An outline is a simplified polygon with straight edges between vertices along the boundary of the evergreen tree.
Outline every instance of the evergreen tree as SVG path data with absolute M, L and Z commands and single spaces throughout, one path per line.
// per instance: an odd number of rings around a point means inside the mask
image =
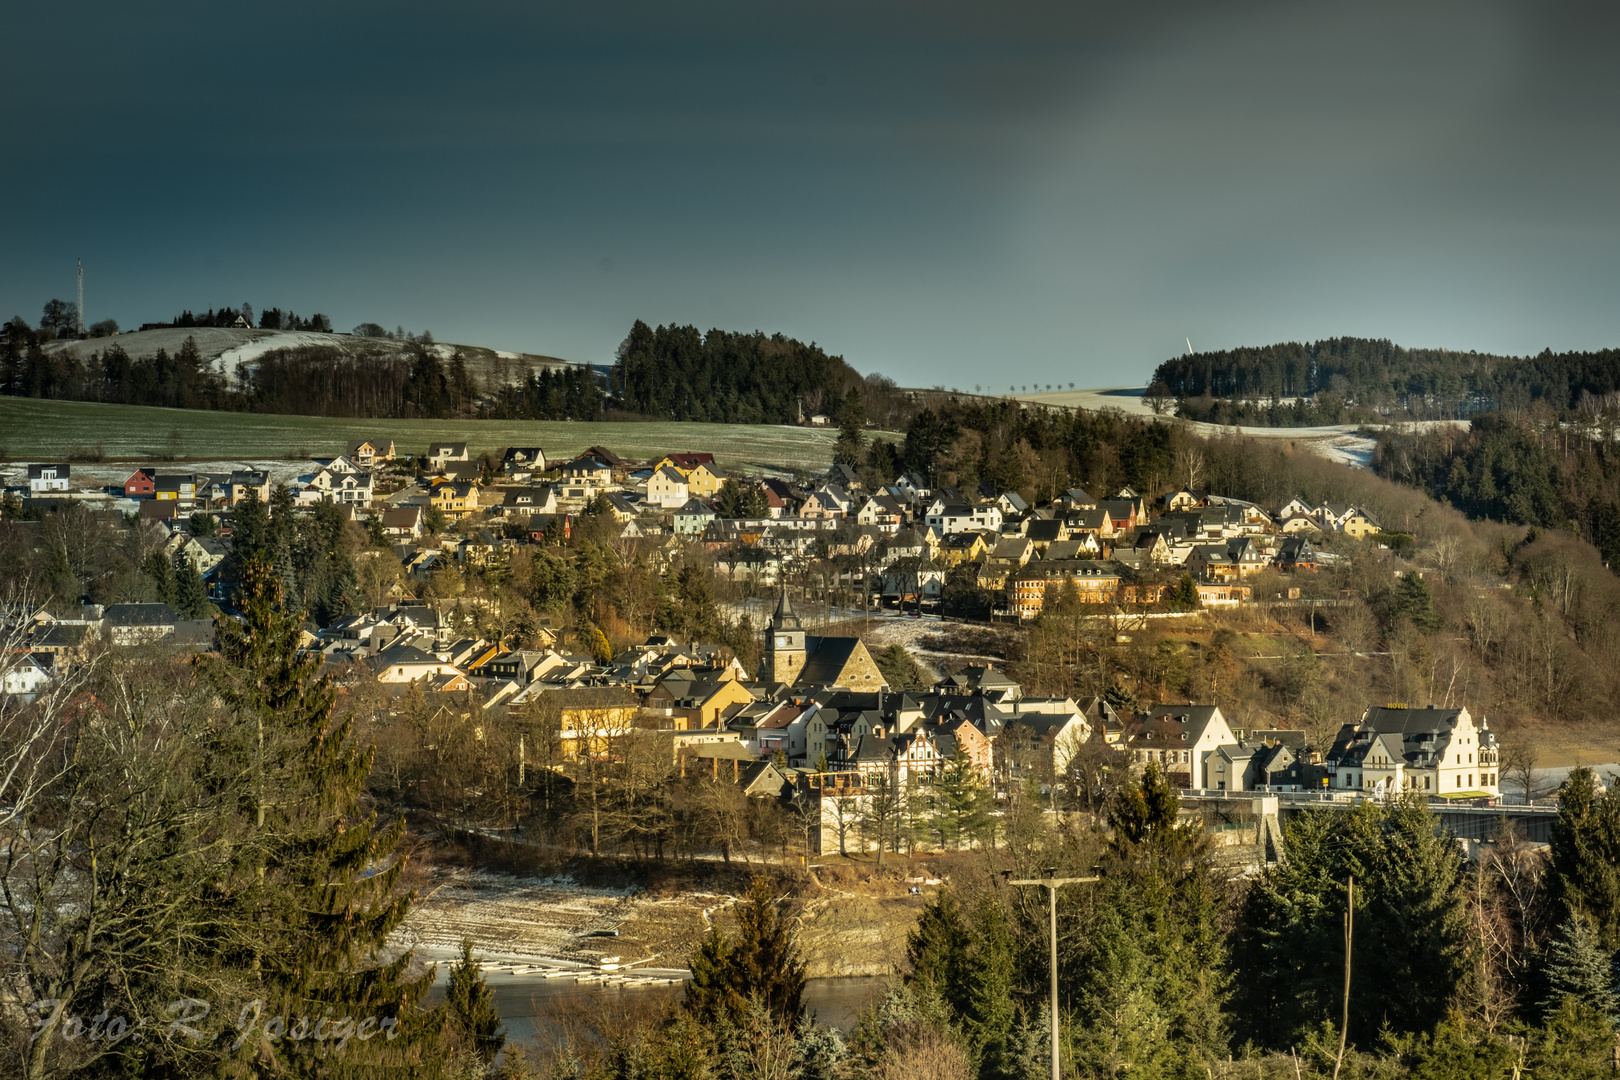
M 1162 1069 L 1196 1075 L 1227 1052 L 1221 1013 L 1227 990 L 1220 971 L 1225 955 L 1220 919 L 1224 903 L 1224 878 L 1214 870 L 1209 836 L 1196 824 L 1178 824 L 1179 799 L 1157 766 L 1150 765 L 1140 778 L 1121 787 L 1108 811 L 1112 831 L 1103 865 L 1104 881 L 1094 888 L 1101 920 L 1092 932 L 1092 947 L 1072 960 L 1071 991 L 1085 1034 L 1077 1039 L 1076 1054 L 1095 1071 L 1108 1072 L 1122 1067 L 1149 1075 Z
M 194 564 L 187 558 L 181 557 L 176 561 L 174 573 L 174 596 L 173 607 L 181 619 L 193 620 L 205 618 L 209 613 L 211 606 L 208 599 L 206 587 Z
M 1432 1029 L 1442 1018 L 1463 980 L 1467 932 L 1462 903 L 1462 868 L 1449 837 L 1437 832 L 1434 818 L 1420 802 L 1413 800 L 1382 806 L 1364 802 L 1348 812 L 1312 811 L 1299 815 L 1284 828 L 1288 861 L 1268 868 L 1250 883 L 1239 906 L 1230 948 L 1233 982 L 1233 1019 L 1237 1037 L 1280 1050 L 1296 1044 L 1326 1021 L 1337 1025 L 1342 995 L 1343 933 L 1347 875 L 1355 874 L 1356 926 L 1349 1039 L 1369 1046 L 1385 1027 L 1399 1034 Z
M 379 1065 L 408 1063 L 431 1075 L 444 1057 L 437 1019 L 418 1008 L 433 980 L 433 971 L 409 979 L 410 952 L 386 962 L 379 957 L 388 936 L 405 919 L 414 895 L 401 890 L 403 820 L 386 827 L 359 810 L 371 754 L 355 742 L 351 718 L 334 716 L 335 690 L 318 672 L 319 658 L 298 656 L 301 617 L 285 612 L 279 582 L 262 558 L 245 565 L 238 606 L 244 620 L 221 622 L 219 656 L 199 658 L 198 668 L 238 721 L 219 732 L 219 754 L 236 757 L 244 789 L 241 806 L 253 842 L 242 848 L 238 872 L 219 901 L 239 913 L 245 936 L 216 943 L 222 965 L 251 973 L 264 1018 L 309 1016 L 312 1026 L 330 1005 L 334 1016 L 385 1020 L 391 1037 L 349 1045 L 341 1056 L 317 1041 L 270 1040 L 261 1026 L 248 1032 L 233 1054 L 238 1074 L 289 1073 L 304 1076 L 361 1077 L 375 1074 Z
M 1612 951 L 1620 946 L 1620 794 L 1613 785 L 1600 793 L 1596 777 L 1590 768 L 1578 768 L 1571 773 L 1559 793 L 1559 810 L 1552 843 L 1550 884 L 1553 899 L 1566 918 L 1581 915 L 1590 920 L 1604 948 Z
M 944 890 L 925 908 L 914 931 L 908 937 L 908 955 L 914 971 L 910 981 L 917 993 L 943 1002 L 974 1057 L 981 1062 L 981 1075 L 996 1077 L 1012 1074 L 1007 1065 L 1012 1053 L 1011 1042 L 1018 1019 L 1013 995 L 1018 981 L 1012 930 L 1006 912 L 993 895 L 984 895 L 969 913 L 964 911 L 953 890 Z
M 991 816 L 992 798 L 978 770 L 957 742 L 935 786 L 936 805 L 935 826 L 943 842 L 958 845 L 965 840 L 978 839 L 986 834 L 993 821 Z
M 1114 846 L 1116 853 L 1127 852 L 1128 845 L 1141 844 L 1153 838 L 1166 836 L 1178 828 L 1179 798 L 1167 778 L 1154 763 L 1149 763 L 1138 782 L 1121 788 L 1108 815 L 1115 834 Z
M 857 389 L 852 388 L 841 404 L 839 411 L 839 435 L 834 449 L 833 464 L 855 467 L 861 464 L 866 454 L 864 442 L 865 412 L 864 404 Z
M 473 1048 L 486 1063 L 492 1061 L 506 1040 L 495 1005 L 493 993 L 486 984 L 481 967 L 473 957 L 471 939 L 463 939 L 460 957 L 451 968 L 446 995 L 446 1005 L 453 1023 L 466 1043 Z
M 751 999 L 759 1001 L 778 1021 L 790 1023 L 797 1021 L 805 978 L 804 967 L 793 926 L 778 909 L 766 878 L 756 875 L 736 911 L 738 935 L 729 939 L 715 926 L 691 956 L 692 979 L 683 1002 L 687 1012 L 706 1024 L 724 1019 L 741 1024 Z
M 267 557 L 270 540 L 268 507 L 259 497 L 256 489 L 249 488 L 243 500 L 236 505 L 232 520 L 232 536 L 233 548 L 231 558 L 236 575 L 240 576 L 242 568 L 256 556 Z
M 715 510 L 718 517 L 725 519 L 737 519 L 744 516 L 743 504 L 744 500 L 743 494 L 736 480 L 728 477 L 722 484 L 716 495 Z
M 743 492 L 739 517 L 744 519 L 755 520 L 766 518 L 769 514 L 769 507 L 759 484 L 751 484 L 747 484 Z
M 873 659 L 891 691 L 902 692 L 928 689 L 930 682 L 920 667 L 903 645 L 896 643 L 887 647 Z
M 808 1017 L 801 1017 L 797 1026 L 792 1077 L 796 1080 L 836 1080 L 840 1076 L 839 1067 L 848 1055 L 848 1050 L 838 1029 L 818 1024 Z
M 1172 588 L 1166 595 L 1166 602 L 1172 611 L 1188 611 L 1198 609 L 1201 603 L 1196 583 L 1190 574 L 1183 574 Z
M 168 554 L 161 550 L 155 550 L 142 562 L 142 570 L 150 582 L 156 595 L 157 602 L 174 606 L 177 598 L 177 584 L 174 563 Z
M 1559 1008 L 1540 1029 L 1532 1029 L 1526 1041 L 1530 1043 L 1523 1076 L 1534 1078 L 1555 1077 L 1559 1080 L 1611 1080 L 1615 1072 L 1612 1061 L 1615 1044 L 1615 1032 L 1611 1018 L 1583 1005 L 1576 999 L 1566 997 Z M 1512 1072 L 1499 1072 L 1495 1075 L 1512 1076 Z
M 1620 995 L 1617 991 L 1616 967 L 1613 955 L 1605 949 L 1590 921 L 1580 915 L 1572 915 L 1560 926 L 1556 936 L 1549 942 L 1544 960 L 1543 975 L 1547 990 L 1540 1006 L 1547 1015 L 1555 1014 L 1569 996 L 1613 1022 L 1620 1017 Z
M 1391 621 L 1406 618 L 1423 634 L 1433 634 L 1441 628 L 1442 623 L 1434 608 L 1432 592 L 1420 573 L 1414 570 L 1401 576 L 1394 592 L 1391 607 Z

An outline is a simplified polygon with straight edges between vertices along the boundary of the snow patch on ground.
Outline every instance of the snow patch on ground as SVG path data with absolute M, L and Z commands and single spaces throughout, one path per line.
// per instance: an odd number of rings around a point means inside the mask
M 220 354 L 217 362 L 223 374 L 233 375 L 236 363 L 255 361 L 265 354 L 276 350 L 309 346 L 331 346 L 335 344 L 335 336 L 331 334 L 311 332 L 269 332 L 267 336 L 241 344 Z
M 1341 436 L 1336 438 L 1311 441 L 1308 445 L 1314 452 L 1333 461 L 1354 467 L 1371 468 L 1373 452 L 1377 442 L 1373 439 L 1362 436 Z

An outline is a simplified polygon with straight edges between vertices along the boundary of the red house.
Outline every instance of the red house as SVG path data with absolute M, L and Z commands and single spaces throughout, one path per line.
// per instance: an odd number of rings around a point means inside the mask
M 141 468 L 124 481 L 123 489 L 125 497 L 153 497 L 155 493 L 155 470 L 148 468 Z

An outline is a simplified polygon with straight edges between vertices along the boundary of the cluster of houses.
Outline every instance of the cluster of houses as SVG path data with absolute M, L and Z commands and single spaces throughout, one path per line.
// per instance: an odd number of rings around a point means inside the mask
M 185 620 L 166 603 L 121 603 L 107 606 L 87 605 L 67 617 L 55 615 L 42 606 L 0 606 L 0 708 L 32 702 L 42 688 L 88 655 L 90 651 L 103 645 L 122 648 L 164 644 L 195 650 L 211 649 L 216 641 L 211 619 Z
M 1339 732 L 1329 747 L 1310 747 L 1301 731 L 1234 729 L 1216 705 L 1158 705 L 1139 715 L 1120 713 L 1104 698 L 1035 698 L 993 667 L 969 666 L 936 682 L 926 693 L 893 691 L 860 638 L 810 634 L 783 590 L 765 633 L 760 667 L 752 673 L 714 649 L 656 636 L 603 662 L 558 651 L 547 631 L 541 648 L 508 651 L 452 632 L 440 606 L 405 603 L 343 621 L 306 644 L 335 666 L 337 678 L 373 678 L 391 688 L 460 693 L 491 721 L 515 710 L 552 705 L 560 711 L 564 752 L 612 755 L 614 738 L 661 738 L 683 772 L 734 780 L 749 796 L 806 797 L 819 806 L 823 852 L 856 843 L 847 829 L 850 807 L 878 791 L 934 782 L 949 768 L 970 768 L 998 790 L 1030 773 L 1059 784 L 1070 784 L 1078 754 L 1091 743 L 1136 768 L 1153 763 L 1183 788 L 1236 792 L 1340 791 L 1380 796 L 1409 791 L 1439 795 L 1497 795 L 1499 758 L 1494 734 L 1464 708 L 1377 706 Z
M 1072 488 L 1043 506 L 1030 507 L 1020 495 L 982 484 L 969 496 L 952 487 L 931 487 L 916 473 L 907 473 L 877 492 L 864 493 L 854 471 L 836 466 L 821 483 L 806 491 L 781 481 L 764 481 L 772 514 L 756 519 L 724 519 L 689 510 L 704 523 L 699 537 L 728 577 L 771 585 L 798 559 L 817 551 L 828 556 L 850 556 L 870 593 L 892 603 L 927 605 L 941 598 L 949 572 L 966 564 L 974 570 L 978 587 L 1004 599 L 995 610 L 1022 620 L 1033 619 L 1060 590 L 1071 589 L 1084 603 L 1140 605 L 1162 604 L 1174 583 L 1144 571 L 1173 570 L 1191 575 L 1202 607 L 1232 607 L 1252 600 L 1251 577 L 1263 570 L 1313 571 L 1336 558 L 1316 546 L 1322 534 L 1340 532 L 1359 538 L 1375 535 L 1379 527 L 1368 512 L 1347 506 L 1307 507 L 1297 499 L 1274 516 L 1252 503 L 1187 488 L 1164 497 L 1161 513 L 1152 513 L 1145 497 L 1128 486 L 1106 499 Z
M 431 443 L 424 453 L 402 458 L 391 439 L 355 439 L 341 456 L 318 460 L 287 484 L 294 506 L 334 505 L 397 544 L 408 571 L 425 578 L 448 560 L 475 566 L 498 560 L 518 543 L 563 541 L 587 508 L 611 514 L 614 528 L 624 538 L 660 537 L 669 545 L 701 544 L 729 579 L 772 588 L 805 559 L 838 561 L 841 584 L 893 605 L 939 603 L 950 571 L 968 565 L 979 587 L 995 597 L 994 612 L 1023 621 L 1035 617 L 1062 591 L 1089 603 L 1135 606 L 1163 603 L 1177 573 L 1193 577 L 1201 607 L 1231 607 L 1252 600 L 1251 577 L 1265 569 L 1313 571 L 1335 557 L 1317 547 L 1322 535 L 1377 536 L 1378 523 L 1364 508 L 1293 500 L 1274 515 L 1249 502 L 1188 488 L 1171 493 L 1156 507 L 1129 486 L 1102 499 L 1072 488 L 1040 507 L 985 482 L 966 492 L 906 472 L 878 490 L 868 490 L 854 469 L 836 465 L 818 481 L 801 484 L 779 478 L 738 481 L 730 506 L 722 497 L 727 480 L 708 452 L 675 452 L 638 464 L 597 445 L 567 459 L 549 460 L 541 447 L 508 447 L 498 462 L 472 457 L 465 442 Z M 120 484 L 93 491 L 75 488 L 69 463 L 29 465 L 28 498 L 111 498 L 117 508 L 179 529 L 196 509 L 221 516 L 214 547 L 188 544 L 186 553 L 206 576 L 229 549 L 229 516 L 245 498 L 270 499 L 272 479 L 263 469 L 241 468 L 216 477 L 140 467 Z
M 1359 721 L 1341 726 L 1329 747 L 1309 747 L 1304 732 L 1293 730 L 1234 730 L 1216 705 L 1157 705 L 1122 732 L 1120 747 L 1135 765 L 1155 764 L 1179 786 L 1195 790 L 1280 792 L 1351 791 L 1380 796 L 1413 792 L 1435 796 L 1500 794 L 1500 746 L 1486 719 L 1475 720 L 1466 707 L 1379 705 L 1368 707 Z
M 1216 705 L 1160 704 L 1139 715 L 1119 712 L 1105 699 L 1031 698 L 1009 677 L 987 666 L 970 666 L 939 680 L 926 692 L 895 692 L 860 638 L 809 633 L 783 589 L 764 635 L 761 662 L 753 673 L 719 650 L 657 635 L 606 660 L 564 653 L 550 628 L 541 628 L 535 649 L 505 649 L 465 632 L 450 604 L 406 601 L 344 619 L 302 641 L 343 686 L 371 679 L 386 692 L 436 694 L 485 725 L 525 709 L 556 709 L 564 754 L 612 756 L 616 739 L 657 738 L 682 772 L 735 781 L 750 796 L 807 799 L 815 807 L 822 852 L 864 843 L 848 827 L 862 802 L 878 792 L 934 782 L 949 768 L 969 768 L 996 791 L 1031 774 L 1061 786 L 1075 782 L 1077 754 L 1093 745 L 1118 765 L 1156 766 L 1181 788 L 1225 792 L 1334 791 L 1367 794 L 1496 795 L 1499 791 L 1499 748 L 1489 725 L 1462 708 L 1375 706 L 1339 731 L 1328 747 L 1310 747 L 1298 730 L 1236 730 Z M 6 701 L 28 701 L 63 663 L 70 663 L 99 639 L 117 647 L 163 642 L 206 649 L 213 638 L 208 623 L 187 624 L 161 603 L 86 608 L 77 619 L 57 618 L 43 610 L 6 611 L 0 627 L 13 644 L 2 678 Z

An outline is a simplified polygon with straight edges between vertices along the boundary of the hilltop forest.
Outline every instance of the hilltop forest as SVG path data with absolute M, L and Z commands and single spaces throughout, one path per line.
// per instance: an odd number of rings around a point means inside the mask
M 503 387 L 479 387 L 459 349 L 447 356 L 429 341 L 403 340 L 393 355 L 354 355 L 334 346 L 303 345 L 266 352 L 251 365 L 238 364 L 232 379 L 214 367 L 189 336 L 173 354 L 161 349 L 150 357 L 132 357 L 115 339 L 83 360 L 73 352 L 44 350 L 46 335 L 33 332 L 21 319 L 14 319 L 0 348 L 0 394 L 24 397 L 241 412 L 364 418 L 595 420 L 602 417 L 606 398 L 590 371 L 584 367 L 544 368 Z
M 1574 411 L 1594 399 L 1601 400 L 1620 391 L 1620 350 L 1552 353 L 1523 358 L 1438 349 L 1407 349 L 1382 339 L 1334 338 L 1304 344 L 1295 342 L 1191 354 L 1162 362 L 1154 373 L 1153 383 L 1162 396 L 1176 399 L 1178 415 L 1197 421 L 1265 426 L 1300 426 L 1380 420 L 1461 418 L 1482 411 L 1523 409 L 1537 402 L 1559 413 Z
M 1374 467 L 1380 475 L 1418 488 L 1455 506 L 1469 516 L 1574 533 L 1597 548 L 1610 568 L 1620 564 L 1620 454 L 1615 451 L 1615 436 L 1620 420 L 1616 411 L 1584 409 L 1562 421 L 1548 408 L 1477 416 L 1466 430 L 1448 424 L 1423 431 L 1400 427 L 1380 433 L 1374 456 Z

